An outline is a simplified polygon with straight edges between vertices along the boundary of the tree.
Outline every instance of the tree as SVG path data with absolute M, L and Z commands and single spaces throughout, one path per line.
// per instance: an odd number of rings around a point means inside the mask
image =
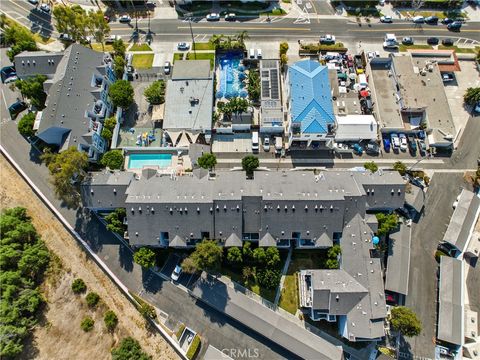
M 288 56 L 285 54 L 281 54 L 280 57 L 280 62 L 282 66 L 284 66 L 288 64 Z
M 464 95 L 464 102 L 469 105 L 474 105 L 480 102 L 480 87 L 472 88 L 470 87 L 469 89 L 468 87 Z
M 193 262 L 196 269 L 201 270 L 209 271 L 210 270 L 215 270 L 219 268 L 222 260 L 223 252 L 222 248 L 213 240 L 204 240 L 197 244 L 194 252 L 189 256 Z
M 217 160 L 215 155 L 211 153 L 206 153 L 197 159 L 198 164 L 201 168 L 210 170 L 214 168 L 217 163 Z
M 46 94 L 43 89 L 43 84 L 48 78 L 44 75 L 36 75 L 36 76 L 28 78 L 24 80 L 18 80 L 15 82 L 15 86 L 20 92 L 23 98 L 28 98 L 33 106 L 40 110 L 44 108 L 47 95 Z
M 112 45 L 114 52 L 115 55 L 118 56 L 125 57 L 126 50 L 126 46 L 123 40 L 121 39 L 122 38 L 114 40 L 114 41 Z
M 113 60 L 114 60 L 113 68 L 115 75 L 117 79 L 122 79 L 124 72 L 124 71 L 126 64 L 125 57 L 121 55 L 115 55 Z
M 93 292 L 89 292 L 85 298 L 88 306 L 93 308 L 96 307 L 100 300 L 100 296 L 97 293 Z
M 402 162 L 400 161 L 394 162 L 393 169 L 397 171 L 403 176 L 405 173 L 407 169 L 406 165 Z
M 247 80 L 247 89 L 249 96 L 249 97 L 253 102 L 257 102 L 259 100 L 260 96 L 261 87 L 260 86 L 260 75 L 258 69 L 250 69 L 248 73 Z
M 252 177 L 255 169 L 258 168 L 259 164 L 259 160 L 256 156 L 250 155 L 246 155 L 242 160 L 242 167 L 245 172 L 246 170 L 246 173 L 248 177 Z
M 96 11 L 90 11 L 88 15 L 89 16 L 88 21 L 88 25 L 90 32 L 94 37 L 97 42 L 102 44 L 102 50 L 104 50 L 104 42 L 106 38 L 110 32 L 110 27 L 107 20 L 105 18 L 104 13 L 100 10 Z
M 260 285 L 268 289 L 274 289 L 278 286 L 280 282 L 281 274 L 280 270 L 276 269 L 260 268 L 262 269 L 257 269 L 256 274 L 257 280 Z
M 241 264 L 243 260 L 242 257 L 242 253 L 239 247 L 232 247 L 228 249 L 227 254 L 227 260 L 230 264 L 235 265 L 239 265 Z
M 165 91 L 165 84 L 163 80 L 158 80 L 153 82 L 150 86 L 145 89 L 144 94 L 145 97 L 150 104 L 155 105 L 161 104 L 165 102 L 165 97 L 164 99 Z
M 49 263 L 50 259 L 50 255 L 47 249 L 42 241 L 39 238 L 36 243 L 30 246 L 24 248 L 23 253 L 18 262 L 18 268 L 22 275 L 31 279 L 35 279 L 38 275 L 43 273 Z
M 367 170 L 372 171 L 370 172 L 374 173 L 378 171 L 378 167 L 376 163 L 373 161 L 368 162 L 364 163 L 364 168 Z
M 327 259 L 325 263 L 326 268 L 331 269 L 338 269 L 339 267 L 339 263 L 338 258 L 341 253 L 341 249 L 340 245 L 334 245 L 328 250 L 327 255 Z
M 259 248 L 261 247 L 254 249 L 253 252 L 252 256 L 255 262 L 259 265 L 263 266 L 266 262 L 266 256 L 264 248 Z
M 184 259 L 181 264 L 182 271 L 189 274 L 193 274 L 198 271 L 194 262 L 190 257 L 188 257 Z
M 156 257 L 155 253 L 151 249 L 144 247 L 143 247 L 134 253 L 134 262 L 135 262 L 141 266 L 148 269 L 154 267 L 156 262 Z
M 83 331 L 85 332 L 89 332 L 93 329 L 95 322 L 91 317 L 87 316 L 82 320 L 82 321 L 80 325 Z
M 244 30 L 242 31 L 236 35 L 236 38 L 239 45 L 243 48 L 245 48 L 245 40 L 249 39 L 248 31 Z
M 132 85 L 126 80 L 116 80 L 110 87 L 109 91 L 109 95 L 111 99 L 114 106 L 119 107 L 126 109 L 130 106 L 133 102 L 134 93 Z
M 51 175 L 51 181 L 54 186 L 55 193 L 58 198 L 65 202 L 68 206 L 76 208 L 78 206 L 80 199 L 79 195 L 74 185 L 74 179 L 77 181 L 82 181 L 84 175 L 84 171 L 88 164 L 87 154 L 85 152 L 77 150 L 77 146 L 72 146 L 60 153 L 56 154 L 47 151 L 40 157 L 46 163 Z
M 397 228 L 398 224 L 398 216 L 394 213 L 390 214 L 378 213 L 377 212 L 376 217 L 378 221 L 378 227 L 377 234 L 380 235 L 385 235 L 389 233 L 393 230 Z
M 74 280 L 71 287 L 73 292 L 76 294 L 84 293 L 85 292 L 87 288 L 85 283 L 82 278 L 78 278 Z
M 117 325 L 118 323 L 118 318 L 115 313 L 111 310 L 109 310 L 105 313 L 104 318 L 104 322 L 106 327 L 108 331 L 113 331 Z
M 74 41 L 79 41 L 86 38 L 89 29 L 91 29 L 95 25 L 91 23 L 92 19 L 81 6 L 77 5 L 69 6 L 59 5 L 54 7 L 53 12 L 53 16 L 56 21 L 56 28 L 59 33 L 66 33 L 70 35 Z
M 242 271 L 242 276 L 245 282 L 247 282 L 252 278 L 253 278 L 255 274 L 253 269 L 249 266 L 245 266 Z
M 102 131 L 101 136 L 106 140 L 110 142 L 112 138 L 115 127 L 117 122 L 115 116 L 114 116 L 107 118 L 104 122 Z
M 275 268 L 279 265 L 281 261 L 280 256 L 279 250 L 275 247 L 268 247 L 265 251 L 266 260 L 266 264 L 268 267 Z
M 244 242 L 242 250 L 243 255 L 243 259 L 246 261 L 251 261 L 253 258 L 253 251 L 251 247 L 251 242 L 247 241 L 245 242 Z
M 130 337 L 128 337 L 123 339 L 118 347 L 112 349 L 111 352 L 112 356 L 112 360 L 133 360 L 131 359 L 140 360 L 151 360 L 151 357 L 144 352 L 141 347 L 138 341 Z
M 392 309 L 390 317 L 390 323 L 393 329 L 400 332 L 403 335 L 409 337 L 417 336 L 421 333 L 422 329 L 422 325 L 416 314 L 410 309 L 406 307 L 402 306 L 397 306 Z
M 105 220 L 107 223 L 107 230 L 118 233 L 119 235 L 123 236 L 123 235 L 126 230 L 126 225 L 124 224 L 124 220 L 126 216 L 126 212 L 125 208 L 117 208 L 116 210 L 111 213 L 106 216 L 105 215 Z
M 4 34 L 4 44 L 11 47 L 7 52 L 7 56 L 12 63 L 16 55 L 24 51 L 37 51 L 38 49 L 35 40 L 30 32 L 24 27 L 15 25 L 6 28 Z
M 281 42 L 280 45 L 280 51 L 279 49 L 280 55 L 286 54 L 289 48 L 289 46 L 287 42 Z
M 123 151 L 118 149 L 114 149 L 114 150 L 107 151 L 102 157 L 100 161 L 101 164 L 106 167 L 113 170 L 116 169 L 121 169 L 123 165 L 124 161 Z
M 25 137 L 30 137 L 34 135 L 35 134 L 35 130 L 33 130 L 33 128 L 35 120 L 35 113 L 32 112 L 25 115 L 21 118 L 19 122 L 17 127 L 20 134 Z

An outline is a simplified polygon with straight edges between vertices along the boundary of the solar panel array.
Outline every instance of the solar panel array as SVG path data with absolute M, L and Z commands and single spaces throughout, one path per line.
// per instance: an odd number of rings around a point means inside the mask
M 262 80 L 262 97 L 266 98 L 269 97 L 270 97 L 270 91 L 269 84 L 270 84 L 269 80 Z
M 274 99 L 278 100 L 279 98 L 279 89 L 278 74 L 278 70 L 276 69 L 271 69 L 270 72 L 270 86 L 271 86 L 270 90 L 271 94 L 271 98 Z

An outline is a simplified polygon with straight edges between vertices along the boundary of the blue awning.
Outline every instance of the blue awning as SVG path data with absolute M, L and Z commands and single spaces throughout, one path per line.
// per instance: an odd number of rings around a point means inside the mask
M 60 127 L 50 127 L 37 135 L 37 137 L 47 144 L 52 145 L 54 145 L 60 147 L 62 146 L 71 130 L 71 129 L 64 128 Z

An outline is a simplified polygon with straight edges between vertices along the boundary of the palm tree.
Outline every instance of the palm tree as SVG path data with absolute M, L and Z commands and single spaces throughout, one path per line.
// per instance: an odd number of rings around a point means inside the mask
M 245 40 L 249 39 L 248 31 L 244 30 L 237 34 L 236 38 L 238 42 L 242 48 L 245 48 Z
M 220 46 L 224 38 L 224 35 L 222 34 L 218 35 L 214 34 L 215 35 L 212 35 L 209 41 L 215 49 Z

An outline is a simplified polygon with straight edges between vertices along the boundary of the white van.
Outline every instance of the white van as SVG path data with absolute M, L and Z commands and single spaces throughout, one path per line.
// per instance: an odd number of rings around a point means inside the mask
M 365 74 L 359 74 L 358 77 L 358 83 L 360 86 L 360 88 L 364 88 L 368 87 L 368 84 L 367 79 Z
M 283 147 L 283 142 L 282 137 L 276 137 L 275 140 L 275 152 L 277 155 L 281 154 L 281 151 Z
M 261 49 L 257 49 L 257 57 L 258 59 L 262 59 L 262 50 Z
M 252 151 L 254 152 L 258 152 L 259 148 L 259 136 L 258 132 L 252 132 Z
M 251 48 L 250 50 L 249 48 L 249 58 L 251 59 L 255 59 L 255 49 Z

